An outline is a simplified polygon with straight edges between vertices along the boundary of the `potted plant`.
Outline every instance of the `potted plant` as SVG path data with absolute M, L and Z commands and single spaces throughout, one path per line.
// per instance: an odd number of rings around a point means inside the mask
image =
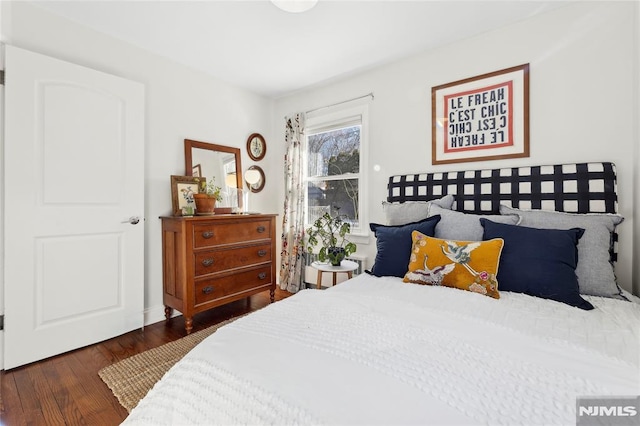
M 193 195 L 196 206 L 196 214 L 203 215 L 210 215 L 214 214 L 215 205 L 216 201 L 222 201 L 221 188 L 215 184 L 215 178 L 213 178 L 207 182 L 205 177 L 201 179 L 197 179 L 199 188 L 199 192 Z
M 321 217 L 316 220 L 313 225 L 306 230 L 307 238 L 307 249 L 309 253 L 313 253 L 314 247 L 321 244 L 318 256 L 319 261 L 324 262 L 329 261 L 334 266 L 339 266 L 342 260 L 356 251 L 356 244 L 350 241 L 345 237 L 349 234 L 351 227 L 350 223 L 343 220 L 343 216 L 332 217 L 329 213 L 324 213 Z

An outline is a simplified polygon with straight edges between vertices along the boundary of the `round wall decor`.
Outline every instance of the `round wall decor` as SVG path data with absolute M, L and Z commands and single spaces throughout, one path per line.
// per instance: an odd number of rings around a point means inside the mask
M 245 173 L 245 180 L 251 192 L 256 193 L 262 191 L 265 185 L 265 175 L 263 169 L 258 166 L 254 165 L 249 167 Z
M 264 138 L 261 134 L 257 133 L 252 133 L 249 137 L 247 141 L 247 151 L 251 159 L 255 161 L 259 161 L 264 158 L 267 149 L 266 142 Z

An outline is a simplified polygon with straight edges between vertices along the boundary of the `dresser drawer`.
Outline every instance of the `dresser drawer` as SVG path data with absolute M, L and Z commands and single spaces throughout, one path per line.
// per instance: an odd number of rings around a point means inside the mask
M 271 242 L 268 243 L 238 248 L 206 251 L 204 252 L 199 252 L 194 255 L 194 259 L 195 263 L 194 268 L 196 277 L 227 270 L 271 261 L 272 257 L 271 248 Z
M 270 221 L 268 220 L 245 221 L 240 222 L 222 223 L 214 221 L 195 224 L 193 227 L 194 237 L 194 248 L 200 248 L 205 247 L 266 239 L 272 239 Z
M 221 298 L 230 296 L 259 287 L 268 285 L 272 283 L 271 270 L 271 265 L 265 266 L 238 273 L 217 278 L 206 279 L 196 282 L 195 287 L 195 304 L 196 306 Z

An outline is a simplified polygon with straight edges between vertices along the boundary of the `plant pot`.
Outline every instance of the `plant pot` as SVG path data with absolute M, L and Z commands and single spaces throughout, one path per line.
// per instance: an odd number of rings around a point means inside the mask
M 345 249 L 342 247 L 328 247 L 327 250 L 327 254 L 329 258 L 330 262 L 332 266 L 340 266 L 340 265 L 342 261 L 345 257 Z
M 210 197 L 206 194 L 194 194 L 194 199 L 196 206 L 196 215 L 213 215 L 215 210 L 216 198 Z

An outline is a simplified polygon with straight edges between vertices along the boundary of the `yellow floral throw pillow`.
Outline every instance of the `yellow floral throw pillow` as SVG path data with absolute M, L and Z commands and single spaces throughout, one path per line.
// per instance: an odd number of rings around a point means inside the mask
M 412 231 L 413 244 L 408 271 L 405 275 L 403 281 L 409 283 L 447 286 L 479 293 L 498 299 L 499 297 L 497 276 L 500 257 L 504 241 L 500 238 L 480 242 L 444 240 L 427 236 L 417 231 Z

